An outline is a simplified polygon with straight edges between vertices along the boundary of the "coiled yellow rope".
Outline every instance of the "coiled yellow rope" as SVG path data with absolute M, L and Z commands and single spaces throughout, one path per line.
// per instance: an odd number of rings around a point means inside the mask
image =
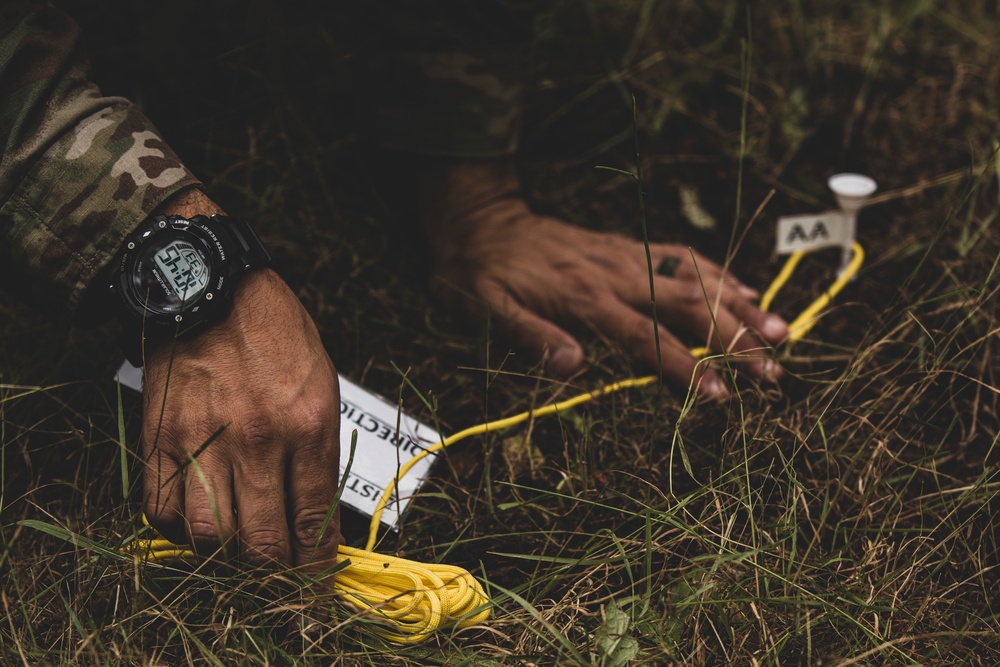
M 375 630 L 392 641 L 409 644 L 423 642 L 435 632 L 446 627 L 465 628 L 484 622 L 490 615 L 490 602 L 481 585 L 468 571 L 455 566 L 421 563 L 374 552 L 381 516 L 398 482 L 419 460 L 471 436 L 504 429 L 532 419 L 564 411 L 590 400 L 628 388 L 647 385 L 657 381 L 657 376 L 626 379 L 574 397 L 508 417 L 468 428 L 432 445 L 402 465 L 379 499 L 371 520 L 367 544 L 363 550 L 340 546 L 337 563 L 343 567 L 336 572 L 334 590 L 350 605 L 388 624 L 388 628 Z M 797 342 L 814 326 L 817 316 L 856 274 L 864 260 L 863 248 L 855 241 L 852 260 L 826 291 L 789 324 L 788 342 Z M 124 546 L 121 550 L 145 561 L 160 561 L 195 557 L 193 550 L 172 543 L 158 535 L 152 539 L 139 539 Z M 781 271 L 761 298 L 761 310 L 767 310 L 780 289 L 787 283 L 804 254 L 800 252 L 791 255 Z M 695 348 L 691 353 L 703 357 L 706 348 Z
M 478 580 L 462 568 L 445 564 L 422 563 L 342 545 L 338 550 L 334 589 L 344 602 L 383 625 L 375 627 L 375 632 L 394 642 L 408 644 L 420 643 L 445 627 L 466 628 L 483 622 L 490 617 L 490 602 Z M 156 537 L 138 539 L 123 546 L 121 552 L 147 562 L 198 558 L 190 547 L 175 544 L 161 536 L 150 526 Z

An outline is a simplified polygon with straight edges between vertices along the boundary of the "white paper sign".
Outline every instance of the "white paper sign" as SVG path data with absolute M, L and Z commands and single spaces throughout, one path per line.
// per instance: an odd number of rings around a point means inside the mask
M 439 441 L 440 437 L 431 427 L 411 417 L 381 397 L 341 377 L 340 381 L 341 417 L 341 450 L 340 469 L 341 481 L 347 475 L 341 503 L 369 517 L 373 514 L 377 502 L 387 486 L 395 477 L 400 467 L 429 446 Z M 398 482 L 396 491 L 392 496 L 381 517 L 382 524 L 394 530 L 398 528 L 398 519 L 426 477 L 438 455 L 432 454 L 420 461 Z M 125 361 L 118 370 L 117 377 L 121 385 L 142 392 L 142 370 Z M 356 429 L 358 434 L 354 458 L 350 471 L 345 471 L 350 455 L 352 433 Z
M 776 253 L 781 255 L 799 251 L 811 251 L 826 247 L 846 247 L 853 241 L 848 216 L 836 210 L 815 214 L 782 217 L 778 219 L 776 246 Z
M 340 382 L 341 412 L 341 475 L 344 475 L 349 456 L 352 431 L 357 430 L 358 436 L 354 459 L 341 499 L 342 503 L 368 516 L 374 512 L 377 501 L 388 484 L 395 478 L 400 467 L 428 447 L 441 439 L 433 428 L 411 417 L 379 396 L 341 377 Z M 405 510 L 413 496 L 429 473 L 438 454 L 432 454 L 419 461 L 397 484 L 397 488 L 382 514 L 381 522 L 395 531 L 400 513 Z

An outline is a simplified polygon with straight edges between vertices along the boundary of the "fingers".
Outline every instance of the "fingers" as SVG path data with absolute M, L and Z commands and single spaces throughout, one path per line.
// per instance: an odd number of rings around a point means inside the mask
M 609 293 L 597 301 L 592 316 L 592 323 L 601 331 L 619 342 L 634 356 L 654 368 L 659 367 L 667 379 L 676 386 L 693 386 L 701 397 L 719 399 L 729 394 L 720 376 L 705 363 L 700 363 L 676 337 L 671 334 L 662 322 L 655 329 L 659 337 L 659 352 L 657 352 L 657 338 L 654 334 L 654 321 Z
M 264 457 L 247 466 L 240 466 L 236 469 L 233 482 L 237 500 L 236 513 L 241 546 L 244 559 L 253 565 L 262 566 L 291 562 L 291 549 L 286 511 L 285 488 L 286 467 L 280 457 Z
M 733 355 L 735 361 L 746 361 L 746 367 L 752 375 L 759 378 L 777 379 L 781 370 L 768 359 L 764 358 L 767 353 L 766 347 L 747 329 L 744 321 L 725 306 L 718 308 L 713 317 L 708 305 L 703 305 L 701 309 L 694 312 L 690 320 L 691 326 L 698 330 L 709 332 L 708 347 L 716 351 L 725 351 Z
M 150 524 L 165 537 L 175 543 L 184 543 L 187 538 L 182 508 L 184 503 L 183 486 L 184 479 L 173 459 L 157 447 L 149 458 L 146 473 L 143 477 L 144 483 L 144 494 L 143 511 Z
M 587 298 L 575 301 L 575 317 L 621 343 L 634 356 L 654 368 L 659 366 L 674 385 L 687 386 L 693 379 L 701 396 L 718 398 L 729 394 L 722 378 L 706 364 L 700 364 L 668 329 L 679 324 L 681 328 L 699 336 L 705 336 L 711 331 L 717 331 L 710 342 L 712 348 L 759 357 L 749 362 L 747 368 L 754 376 L 776 379 L 781 370 L 770 361 L 759 358 L 763 355 L 762 344 L 748 333 L 745 326 L 770 326 L 768 316 L 758 311 L 747 299 L 737 283 L 723 277 L 720 269 L 712 264 L 711 275 L 702 282 L 657 277 L 654 283 L 660 317 L 659 324 L 660 349 L 658 359 L 652 318 L 642 314 L 649 309 L 649 291 L 636 281 L 621 283 L 635 288 L 624 300 L 608 288 L 592 290 Z M 540 358 L 549 355 L 549 370 L 564 376 L 579 366 L 582 359 L 582 350 L 574 338 L 549 320 L 524 307 L 506 287 L 497 281 L 484 281 L 477 290 L 483 301 L 503 317 L 492 319 L 508 338 Z M 706 290 L 713 295 L 722 289 L 721 306 L 713 317 L 706 303 Z
M 326 404 L 313 420 L 309 415 L 288 415 L 296 427 L 270 430 L 257 427 L 232 428 L 182 467 L 171 458 L 156 449 L 146 483 L 168 479 L 163 488 L 147 488 L 145 511 L 152 525 L 173 542 L 191 544 L 197 553 L 210 557 L 221 551 L 228 558 L 240 551 L 249 563 L 260 566 L 279 563 L 303 566 L 316 574 L 335 565 L 338 545 L 342 542 L 338 511 L 332 511 L 338 486 L 339 434 L 339 413 Z M 288 467 L 269 434 L 281 430 L 301 444 Z M 252 453 L 241 466 L 226 465 L 218 453 L 236 448 Z
M 236 522 L 234 515 L 233 482 L 231 469 L 207 449 L 200 457 L 189 461 L 184 472 L 184 511 L 189 541 L 197 553 L 208 556 L 221 553 L 227 555 L 235 553 L 238 548 L 235 540 Z
M 330 457 L 315 458 L 307 456 L 297 456 L 291 463 L 289 497 L 291 504 L 289 517 L 293 551 L 293 564 L 312 573 L 319 573 L 333 566 L 336 562 L 338 548 L 343 540 L 340 531 L 340 517 L 339 508 L 334 506 L 339 475 L 337 459 Z
M 761 311 L 756 305 L 749 301 L 742 299 L 734 299 L 727 305 L 735 316 L 759 333 L 765 341 L 773 345 L 781 342 L 787 338 L 789 331 L 787 323 L 779 316 Z
M 765 346 L 754 332 L 769 343 L 775 344 L 787 337 L 787 326 L 781 318 L 762 312 L 746 295 L 746 290 L 720 273 L 708 276 L 702 275 L 697 279 L 655 277 L 654 284 L 658 316 L 661 322 L 680 328 L 704 340 L 712 350 L 725 351 L 748 358 L 746 369 L 756 377 L 774 380 L 781 376 L 780 368 L 770 360 L 764 359 Z M 649 290 L 636 286 L 624 298 L 634 308 L 646 312 L 649 308 Z
M 144 510 L 149 521 L 163 536 L 177 544 L 190 544 L 200 555 L 211 556 L 221 553 L 228 558 L 242 550 L 245 558 L 252 563 L 262 565 L 275 560 L 289 563 L 287 520 L 281 500 L 285 496 L 284 470 L 279 457 L 260 453 L 263 448 L 254 428 L 229 427 L 215 440 L 181 465 L 163 450 L 183 452 L 183 446 L 188 440 L 197 441 L 198 437 L 186 432 L 183 436 L 166 429 L 161 436 L 164 448 L 154 449 L 144 480 L 146 486 Z M 224 453 L 232 449 L 257 449 L 249 470 L 239 467 L 235 470 Z
M 185 443 L 207 440 L 188 431 L 182 434 L 167 430 L 161 435 L 162 447 L 179 453 L 172 456 L 159 449 L 155 450 L 145 477 L 146 495 L 145 512 L 152 525 L 167 538 L 178 544 L 189 544 L 202 556 L 221 555 L 229 559 L 242 551 L 244 558 L 253 564 L 263 565 L 273 561 L 290 562 L 287 523 L 282 500 L 285 494 L 284 467 L 264 428 L 253 425 L 235 426 L 231 424 L 206 446 L 195 448 L 196 456 L 189 455 L 181 466 L 174 458 L 183 455 Z M 245 466 L 234 466 L 227 453 L 234 450 L 253 452 Z M 155 488 L 158 479 L 162 488 Z
M 721 282 L 737 290 L 740 295 L 747 299 L 754 299 L 759 296 L 759 292 L 745 284 L 730 272 L 726 271 L 722 267 L 691 248 L 673 244 L 651 244 L 650 249 L 654 268 L 662 265 L 666 261 L 668 267 L 673 266 L 672 270 L 667 272 L 660 271 L 656 272 L 663 277 L 700 282 Z
M 240 450 L 247 455 L 236 463 L 233 485 L 237 510 L 239 534 L 245 558 L 253 564 L 262 565 L 272 562 L 302 566 L 316 574 L 334 565 L 340 540 L 339 515 L 331 512 L 338 487 L 339 468 L 339 415 L 336 385 L 323 384 L 322 391 L 317 390 L 311 397 L 301 396 L 277 422 L 251 422 L 238 429 Z M 281 445 L 293 441 L 295 447 Z
M 339 486 L 339 451 L 340 413 L 336 406 L 338 392 L 335 385 L 332 390 L 325 390 L 322 394 L 331 395 L 332 400 L 303 401 L 293 418 L 297 427 L 292 431 L 299 444 L 290 461 L 287 485 L 289 504 L 287 518 L 290 532 L 293 564 L 312 573 L 319 573 L 335 565 L 338 547 L 341 542 L 339 508 L 334 507 Z
M 511 293 L 501 284 L 493 281 L 484 281 L 479 290 L 480 295 L 498 316 L 492 320 L 505 336 L 539 359 L 548 359 L 547 369 L 557 376 L 566 377 L 579 367 L 583 358 L 582 348 L 575 338 L 558 326 L 521 305 Z

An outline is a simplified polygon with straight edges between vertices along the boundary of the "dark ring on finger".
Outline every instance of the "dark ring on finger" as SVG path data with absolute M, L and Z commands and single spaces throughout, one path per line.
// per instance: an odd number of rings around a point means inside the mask
M 681 260 L 675 257 L 668 257 L 661 260 L 656 271 L 657 274 L 667 277 L 674 277 Z

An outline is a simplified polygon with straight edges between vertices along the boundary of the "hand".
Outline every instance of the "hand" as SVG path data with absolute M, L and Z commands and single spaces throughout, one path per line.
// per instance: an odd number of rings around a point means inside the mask
M 145 511 L 155 527 L 173 540 L 185 538 L 201 553 L 210 554 L 225 545 L 231 552 L 238 544 L 247 560 L 259 564 L 272 561 L 320 570 L 333 564 L 340 539 L 338 514 L 321 533 L 337 490 L 339 454 L 339 399 L 336 372 L 308 315 L 290 289 L 271 271 L 259 271 L 246 276 L 237 291 L 236 303 L 226 320 L 190 340 L 161 343 L 147 356 L 143 434 L 144 454 L 148 464 L 145 480 Z M 201 448 L 220 428 L 221 432 L 207 447 Z
M 617 235 L 589 231 L 531 211 L 521 197 L 514 170 L 503 163 L 465 163 L 429 172 L 424 184 L 426 225 L 434 254 L 432 284 L 439 295 L 480 319 L 492 312 L 492 320 L 510 339 L 539 358 L 547 357 L 549 370 L 565 377 L 582 363 L 580 342 L 563 327 L 589 328 L 622 344 L 633 355 L 655 369 L 657 358 L 650 301 L 648 264 L 642 243 Z M 757 293 L 702 256 L 674 244 L 650 244 L 654 270 L 666 260 L 673 265 L 672 275 L 656 275 L 654 281 L 660 348 L 660 367 L 671 382 L 685 388 L 694 377 L 701 395 L 721 399 L 729 392 L 716 371 L 695 359 L 670 330 L 683 330 L 708 343 L 710 348 L 745 356 L 747 371 L 759 378 L 778 379 L 781 369 L 767 358 L 759 337 L 773 345 L 788 335 L 787 324 L 776 316 L 763 313 L 752 303 Z
M 271 270 L 258 270 L 246 275 L 238 286 L 229 316 L 193 338 L 160 342 L 145 351 L 143 447 L 147 467 L 144 478 L 145 513 L 154 526 L 174 542 L 188 541 L 202 554 L 242 552 L 244 558 L 257 565 L 275 561 L 317 573 L 333 565 L 341 539 L 338 513 L 323 527 L 335 499 L 339 474 L 339 393 L 336 371 L 308 314 L 286 284 Z M 167 210 L 190 216 L 193 208 L 173 206 Z M 218 210 L 200 201 L 194 207 L 209 214 Z

